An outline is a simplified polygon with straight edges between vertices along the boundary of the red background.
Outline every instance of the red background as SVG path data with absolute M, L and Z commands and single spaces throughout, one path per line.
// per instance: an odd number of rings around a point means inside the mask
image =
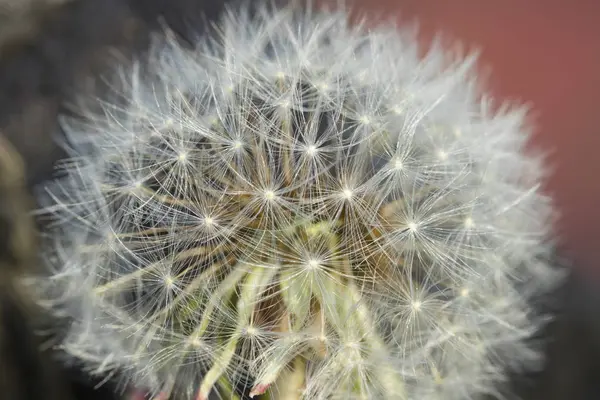
M 600 275 L 600 155 L 600 1 L 589 0 L 356 0 L 348 2 L 353 8 L 400 21 L 418 21 L 422 38 L 425 43 L 437 32 L 481 51 L 480 65 L 490 71 L 486 86 L 500 99 L 514 99 L 531 105 L 535 131 L 532 144 L 550 152 L 548 160 L 553 173 L 547 189 L 555 199 L 561 216 L 557 229 L 559 237 L 577 266 Z

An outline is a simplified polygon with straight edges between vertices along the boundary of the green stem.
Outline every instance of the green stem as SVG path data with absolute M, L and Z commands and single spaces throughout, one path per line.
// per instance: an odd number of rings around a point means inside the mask
M 266 268 L 262 266 L 255 266 L 250 272 L 246 274 L 246 279 L 243 284 L 243 289 L 237 303 L 238 318 L 235 332 L 228 341 L 220 355 L 216 357 L 214 364 L 204 377 L 199 389 L 198 398 L 203 400 L 207 398 L 214 385 L 217 381 L 225 372 L 229 366 L 234 355 L 243 329 L 251 319 L 256 303 L 264 288 L 271 280 L 277 270 L 272 268 Z

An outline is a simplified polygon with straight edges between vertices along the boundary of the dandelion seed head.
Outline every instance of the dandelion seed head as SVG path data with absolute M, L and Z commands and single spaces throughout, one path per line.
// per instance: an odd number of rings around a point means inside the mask
M 39 279 L 40 303 L 71 319 L 62 349 L 94 371 L 123 371 L 124 379 L 168 396 L 191 400 L 217 393 L 231 399 L 236 387 L 250 386 L 253 397 L 285 389 L 304 399 L 452 400 L 477 399 L 496 390 L 512 368 L 535 368 L 541 357 L 529 341 L 545 318 L 534 313 L 531 300 L 554 286 L 560 277 L 544 261 L 551 251 L 553 206 L 540 190 L 544 169 L 541 160 L 523 151 L 527 135 L 526 117 L 520 108 L 492 111 L 488 100 L 476 90 L 473 58 L 457 59 L 435 46 L 422 58 L 414 36 L 395 27 L 362 28 L 350 24 L 347 11 L 332 12 L 262 7 L 230 11 L 219 24 L 218 35 L 185 48 L 171 39 L 156 43 L 147 57 L 119 72 L 119 94 L 81 112 L 83 118 L 63 117 L 73 159 L 66 163 L 64 175 L 49 183 L 40 199 L 51 218 L 44 246 L 50 274 Z
M 175 280 L 170 276 L 166 276 L 164 279 L 164 281 L 165 285 L 169 288 L 173 288 L 175 285 Z
M 315 86 L 320 92 L 326 92 L 330 89 L 330 85 L 328 82 L 322 81 L 321 82 L 317 82 Z
M 403 169 L 404 167 L 404 165 L 403 160 L 399 159 L 396 159 L 394 162 L 394 168 L 399 171 Z
M 279 102 L 280 109 L 281 108 L 285 110 L 288 110 L 290 108 L 291 104 L 292 103 L 288 100 L 283 100 Z
M 348 188 L 342 190 L 342 194 L 343 198 L 347 199 L 348 200 L 353 199 L 351 198 L 355 195 L 354 194 L 353 190 L 352 190 Z
M 276 195 L 274 191 L 272 190 L 266 190 L 264 193 L 264 198 L 267 200 L 274 200 L 276 197 Z
M 310 259 L 307 264 L 307 268 L 311 269 L 311 270 L 320 268 L 320 264 L 319 260 L 315 259 Z
M 314 145 L 310 145 L 306 147 L 306 154 L 310 156 L 314 156 L 317 152 L 318 151 L 316 146 Z
M 468 228 L 472 228 L 475 224 L 472 218 L 473 217 L 467 217 L 464 222 L 465 227 Z
M 253 326 L 249 326 L 245 328 L 244 329 L 244 333 L 249 336 L 257 336 L 257 335 L 259 332 L 257 328 Z

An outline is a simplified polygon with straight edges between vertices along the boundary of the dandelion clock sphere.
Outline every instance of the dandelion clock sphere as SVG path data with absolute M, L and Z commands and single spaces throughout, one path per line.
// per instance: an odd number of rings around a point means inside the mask
M 529 340 L 547 319 L 532 308 L 533 299 L 553 288 L 560 276 L 546 263 L 552 249 L 552 205 L 539 189 L 545 173 L 539 157 L 526 154 L 527 133 L 523 109 L 495 108 L 475 87 L 472 57 L 458 60 L 436 46 L 421 58 L 413 34 L 384 26 L 369 30 L 349 23 L 347 13 L 263 7 L 230 11 L 219 24 L 217 37 L 199 39 L 194 48 L 184 48 L 170 38 L 155 44 L 146 58 L 119 72 L 118 93 L 80 111 L 83 117 L 62 120 L 71 156 L 64 164 L 64 174 L 45 187 L 44 210 L 50 217 L 45 248 L 51 274 L 35 284 L 45 293 L 41 302 L 72 323 L 61 345 L 67 355 L 97 375 L 116 371 L 128 381 L 157 395 L 179 399 L 236 398 L 245 390 L 250 397 L 314 399 L 477 399 L 496 394 L 498 385 L 510 371 L 536 367 L 543 360 Z

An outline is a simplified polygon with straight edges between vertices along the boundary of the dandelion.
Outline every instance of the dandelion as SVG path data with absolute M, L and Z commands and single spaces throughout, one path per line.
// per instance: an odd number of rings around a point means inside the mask
M 457 59 L 435 46 L 421 58 L 413 35 L 391 26 L 368 29 L 348 22 L 347 13 L 263 7 L 252 13 L 247 8 L 229 12 L 220 23 L 217 38 L 199 40 L 193 49 L 184 48 L 168 37 L 132 68 L 122 70 L 118 97 L 103 99 L 101 108 L 82 109 L 84 120 L 63 119 L 72 157 L 62 176 L 46 186 L 45 212 L 51 216 L 45 248 L 51 274 L 39 282 L 46 305 L 72 321 L 61 348 L 93 373 L 116 371 L 125 379 L 163 398 L 203 400 L 212 395 L 235 399 L 239 396 L 306 399 L 475 399 L 497 394 L 499 385 L 513 369 L 537 367 L 542 357 L 528 340 L 546 319 L 533 310 L 532 298 L 550 289 L 559 277 L 545 261 L 552 248 L 552 205 L 539 189 L 545 172 L 539 157 L 524 152 L 527 138 L 525 114 L 521 108 L 493 110 L 490 101 L 476 90 L 473 70 L 474 58 Z

